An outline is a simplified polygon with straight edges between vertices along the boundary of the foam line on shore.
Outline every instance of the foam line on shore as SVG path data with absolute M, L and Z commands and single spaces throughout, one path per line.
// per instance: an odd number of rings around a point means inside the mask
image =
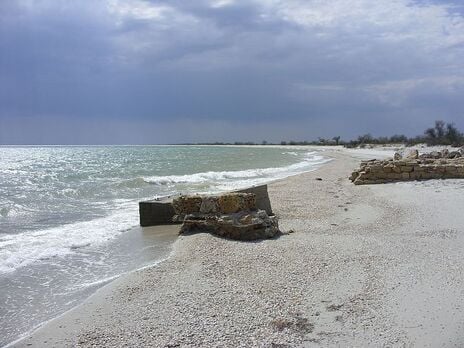
M 312 166 L 319 165 L 327 162 L 327 160 L 322 156 L 315 155 L 315 152 L 309 152 L 303 161 L 288 166 L 282 167 L 260 168 L 236 171 L 211 171 L 185 175 L 155 176 L 143 178 L 145 182 L 156 185 L 185 184 L 211 183 L 230 180 L 239 179 L 247 180 L 256 178 L 259 179 L 271 180 L 286 177 L 290 175 L 302 173 L 311 169 Z
M 59 256 L 64 256 L 78 251 L 80 248 L 104 243 L 134 226 L 137 219 L 137 210 L 132 201 L 130 204 L 125 204 L 118 208 L 114 213 L 109 216 L 91 220 L 62 225 L 44 230 L 32 231 L 28 233 L 21 234 L 3 235 L 0 239 L 0 248 L 4 249 L 0 256 L 0 273 L 8 273 L 13 272 L 19 268 L 29 265 L 37 261 Z M 87 232 L 92 230 L 92 234 Z

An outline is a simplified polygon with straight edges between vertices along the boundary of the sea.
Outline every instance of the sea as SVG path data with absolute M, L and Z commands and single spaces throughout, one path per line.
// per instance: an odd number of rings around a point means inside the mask
M 175 236 L 158 235 L 151 230 L 138 227 L 138 201 L 159 198 L 180 193 L 215 193 L 265 183 L 315 169 L 328 161 L 320 152 L 306 147 L 272 146 L 174 146 L 0 146 L 0 346 L 5 346 L 46 322 L 81 303 L 100 287 L 123 274 L 155 264 L 169 257 Z

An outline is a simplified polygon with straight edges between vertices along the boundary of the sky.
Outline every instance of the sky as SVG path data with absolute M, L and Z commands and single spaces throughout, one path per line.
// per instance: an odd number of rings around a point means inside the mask
M 420 134 L 438 118 L 464 129 L 464 2 L 460 0 L 374 0 L 194 0 L 126 0 L 0 0 L 0 144 L 147 144 L 224 141 L 254 141 L 309 140 L 339 136 L 348 140 L 366 132 L 376 136 L 402 133 L 410 136 Z

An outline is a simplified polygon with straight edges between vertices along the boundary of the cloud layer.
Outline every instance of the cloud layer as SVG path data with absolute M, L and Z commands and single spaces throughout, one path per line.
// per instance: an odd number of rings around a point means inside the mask
M 289 0 L 285 1 L 267 0 L 130 1 L 2 0 L 0 8 L 0 143 L 155 143 L 192 141 L 309 139 L 339 135 L 347 138 L 366 132 L 381 135 L 400 132 L 417 134 L 439 117 L 464 128 L 464 6 L 452 1 L 368 0 Z

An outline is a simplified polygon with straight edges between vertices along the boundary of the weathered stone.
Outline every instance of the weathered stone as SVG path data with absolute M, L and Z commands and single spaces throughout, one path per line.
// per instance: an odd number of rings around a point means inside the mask
M 388 179 L 399 179 L 401 178 L 401 174 L 397 173 L 388 173 L 387 176 Z
M 248 208 L 249 210 L 253 210 L 257 209 L 257 205 L 256 198 L 255 194 L 252 194 L 246 193 L 243 197 L 244 206 Z
M 458 171 L 456 166 L 452 165 L 447 165 L 445 168 L 445 172 L 450 173 L 457 173 L 457 171 Z
M 402 159 L 402 155 L 400 153 L 396 152 L 395 151 L 393 158 L 395 161 L 401 160 Z
M 202 213 L 206 214 L 211 213 L 223 213 L 227 214 L 245 210 L 256 210 L 256 204 L 255 195 L 250 193 L 226 193 L 221 195 L 200 196 L 202 195 L 181 196 L 173 200 L 173 206 L 176 213 L 181 218 L 186 215 L 196 213 Z
M 353 181 L 359 176 L 359 172 L 357 171 L 353 171 L 350 177 L 350 180 Z
M 413 149 L 408 152 L 408 154 L 404 157 L 409 160 L 414 159 L 420 158 L 419 157 L 419 153 L 417 149 Z
M 402 172 L 412 172 L 413 170 L 413 166 L 402 166 L 401 169 Z
M 142 226 L 149 226 L 166 224 L 182 222 L 185 214 L 177 215 L 173 206 L 173 199 L 180 196 L 176 195 L 177 196 L 139 202 L 140 224 Z M 265 210 L 268 215 L 273 215 L 270 201 L 267 189 L 267 185 L 259 185 L 235 191 L 233 192 L 244 193 L 251 193 L 255 194 L 256 205 L 256 209 Z M 205 206 L 203 209 L 207 209 Z
M 205 214 L 213 213 L 217 213 L 219 211 L 218 198 L 214 196 L 210 196 L 212 197 L 205 197 L 203 198 L 200 206 L 200 211 L 198 212 Z
M 247 224 L 245 225 L 251 224 L 253 219 L 253 215 L 251 214 L 247 214 L 243 216 L 239 219 L 239 222 L 242 224 Z
M 186 215 L 183 224 L 179 233 L 185 233 L 208 232 L 226 238 L 237 240 L 249 241 L 252 240 L 273 238 L 280 233 L 278 226 L 278 222 L 276 216 L 268 216 L 264 209 L 251 212 L 241 212 L 229 214 L 216 215 L 206 214 L 194 214 Z
M 462 156 L 461 152 L 457 151 L 453 151 L 448 153 L 447 158 L 452 159 L 462 157 Z
M 185 216 L 186 215 L 195 213 L 199 213 L 202 203 L 202 197 L 198 195 L 194 195 L 188 196 L 183 195 L 178 197 L 173 200 L 172 205 L 176 214 L 173 218 L 173 221 L 182 222 Z
M 239 190 L 234 191 L 232 192 L 245 193 L 253 193 L 255 196 L 256 204 L 256 208 L 260 210 L 264 210 L 266 211 L 268 215 L 273 215 L 271 204 L 268 193 L 267 187 L 268 186 L 264 184 L 264 185 L 255 186 Z
M 409 173 L 402 173 L 401 176 L 401 178 L 406 180 L 410 179 L 410 177 Z
M 368 168 L 370 168 L 370 171 L 374 172 L 378 172 L 382 171 L 383 167 L 380 165 L 374 164 L 376 165 L 372 165 Z
M 393 166 L 389 165 L 388 165 L 384 167 L 383 168 L 383 172 L 386 173 L 392 173 L 393 171 Z
M 221 195 L 195 196 L 181 196 L 174 200 L 173 205 L 175 209 L 177 220 L 183 222 L 180 233 L 195 232 L 209 232 L 223 237 L 240 240 L 250 240 L 270 238 L 275 236 L 279 233 L 277 218 L 274 216 L 269 216 L 265 210 L 258 210 L 256 207 L 256 196 L 251 193 L 226 193 Z
M 229 194 L 224 194 L 219 196 L 218 199 L 219 211 L 222 213 L 235 213 L 242 210 L 247 210 L 254 209 L 256 204 L 255 200 L 255 196 L 253 194 L 239 193 L 231 193 Z
M 433 153 L 423 156 L 414 154 L 412 157 L 417 157 L 412 159 L 392 160 L 376 161 L 363 161 L 362 169 L 353 172 L 350 178 L 353 183 L 357 185 L 364 184 L 376 184 L 397 181 L 417 180 L 455 178 L 464 178 L 464 157 L 450 153 L 448 153 L 448 157 L 454 158 L 441 158 L 442 154 Z

